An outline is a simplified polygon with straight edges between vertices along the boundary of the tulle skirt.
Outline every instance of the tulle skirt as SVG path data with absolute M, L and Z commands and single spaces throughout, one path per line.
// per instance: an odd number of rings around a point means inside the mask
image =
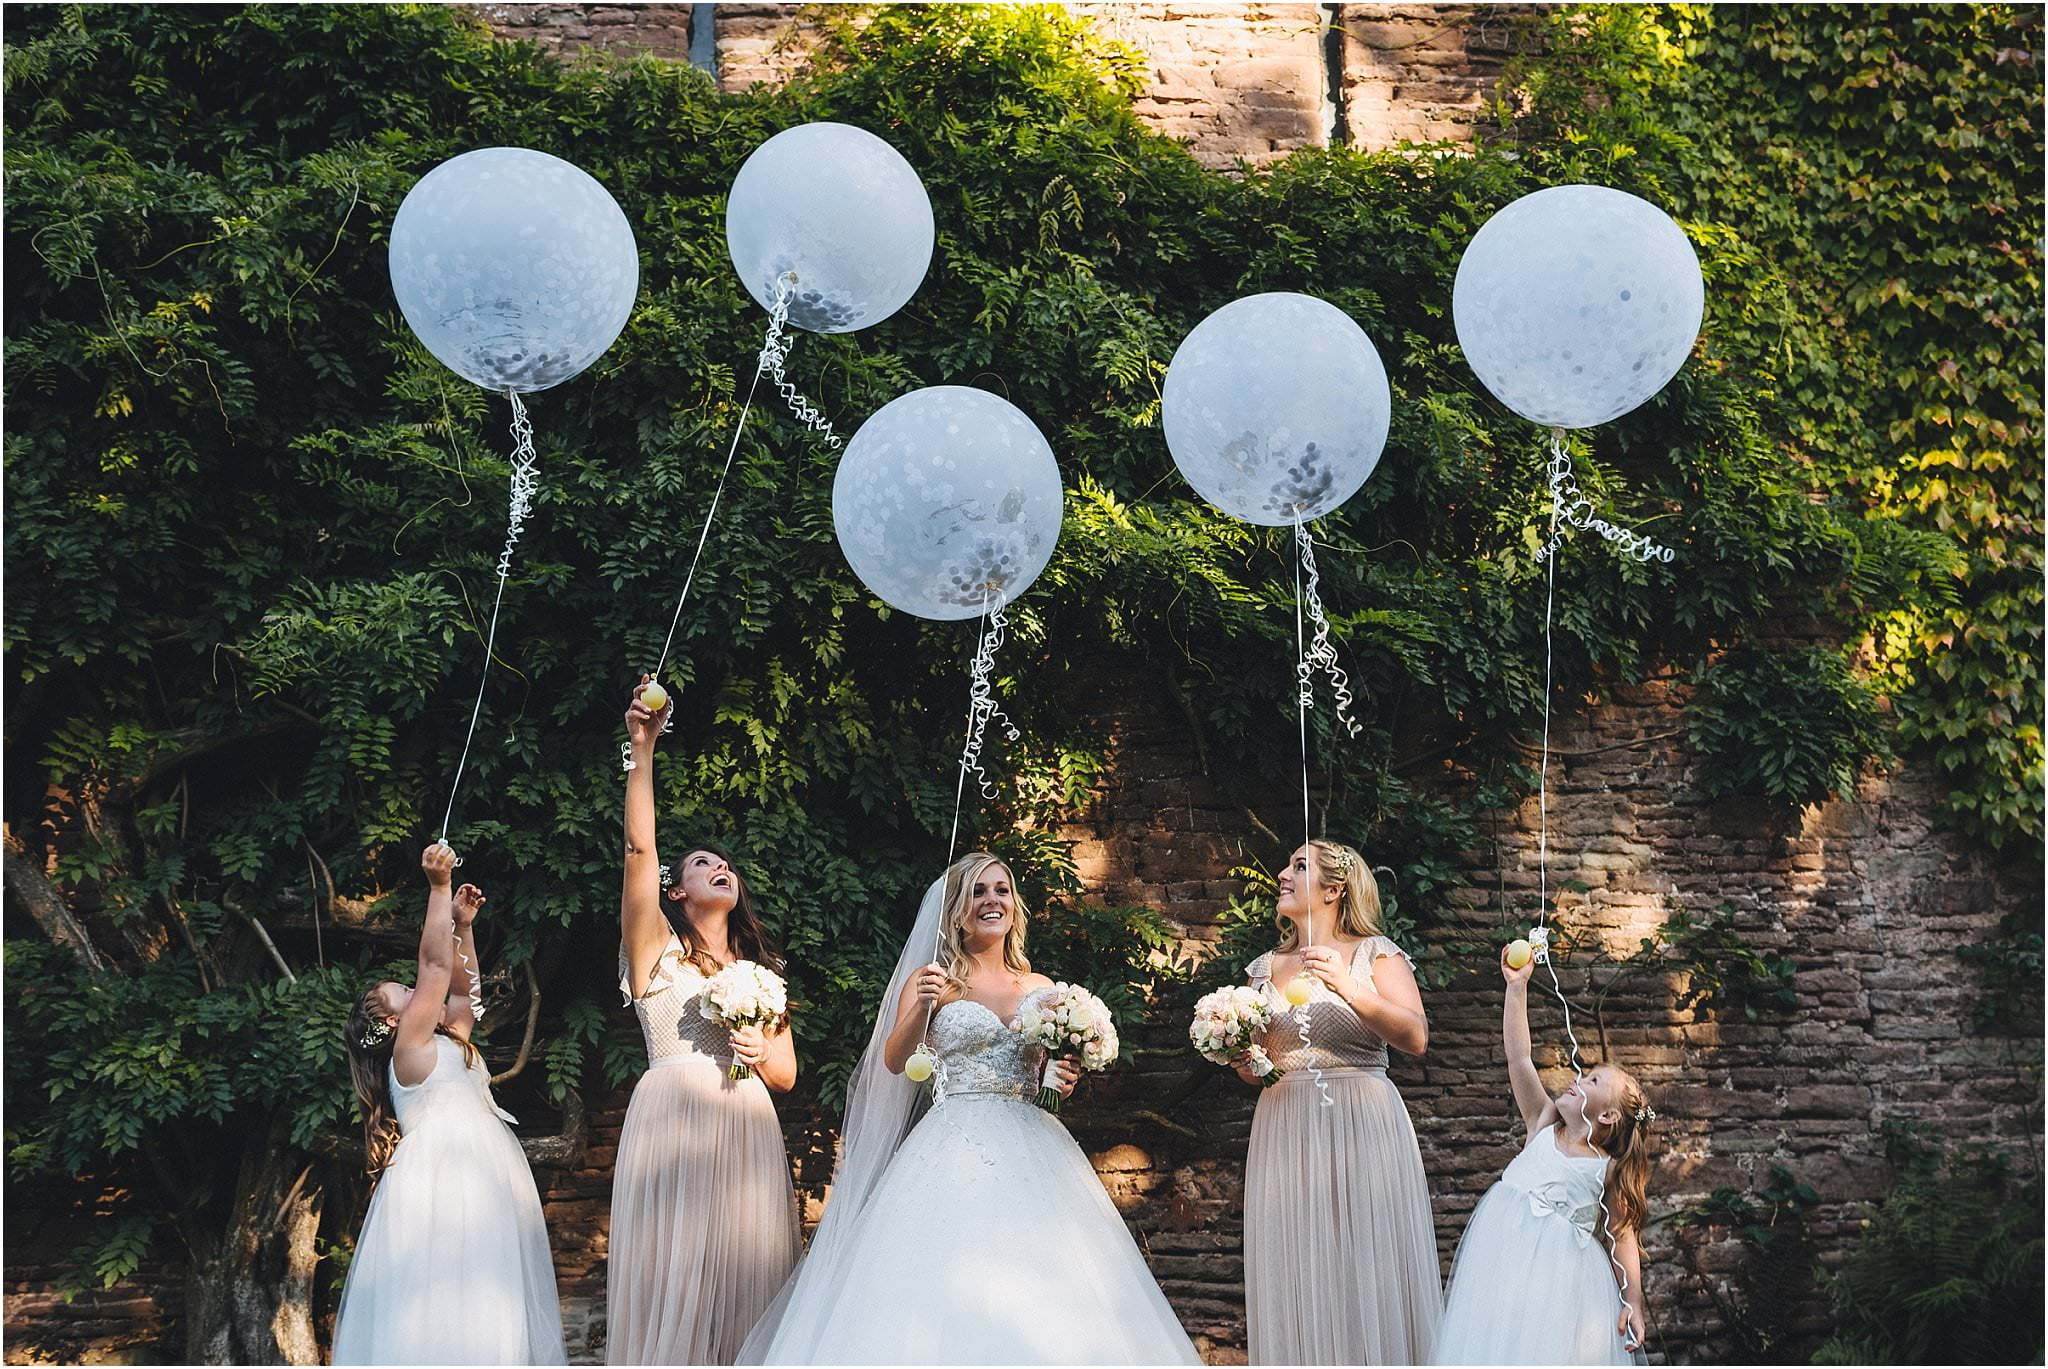
M 1604 1244 L 1597 1236 L 1582 1240 L 1577 1227 L 1561 1216 L 1534 1214 L 1525 1191 L 1497 1183 L 1476 1206 L 1459 1246 L 1435 1360 L 1436 1364 L 1535 1364 L 1626 1365 L 1635 1362 L 1616 1330 L 1621 1308 L 1618 1284 Z
M 744 1338 L 787 1276 L 800 1250 L 799 1227 L 784 1140 L 769 1093 L 758 1077 L 729 1082 L 725 1063 L 706 1054 L 670 1058 L 650 1068 L 634 1086 L 615 1158 L 608 1267 L 607 1359 L 611 1364 L 730 1364 Z
M 1429 1363 L 1442 1313 L 1432 1209 L 1417 1141 L 1399 1092 L 1380 1070 L 1326 1069 L 1323 1073 L 1335 1105 L 1322 1108 L 1311 1072 L 1302 1067 L 1263 1093 L 1257 1105 L 1247 1159 L 1244 1229 L 1249 1358 L 1252 1364 L 1408 1365 Z
M 1092 1166 L 1061 1123 L 1031 1103 L 998 1095 L 955 1095 L 919 1121 L 891 1161 L 832 1268 L 806 1269 L 767 1344 L 749 1343 L 747 1359 L 766 1364 L 1198 1364 L 1199 1359 Z
M 377 1184 L 351 1264 L 335 1323 L 333 1364 L 562 1364 L 566 1362 L 552 1256 L 537 1191 L 524 1153 L 508 1127 L 461 1089 L 461 1095 L 438 1101 L 406 1131 Z

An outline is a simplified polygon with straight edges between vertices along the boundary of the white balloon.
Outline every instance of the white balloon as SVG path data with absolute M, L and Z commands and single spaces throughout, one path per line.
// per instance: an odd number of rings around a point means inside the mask
M 574 377 L 610 348 L 628 319 L 637 292 L 638 262 L 635 238 L 623 212 L 601 184 L 571 163 L 532 149 L 494 146 L 465 153 L 441 163 L 415 184 L 401 204 L 390 231 L 389 266 L 394 293 L 408 324 L 435 356 L 463 378 L 494 392 L 542 390 Z
M 918 174 L 890 144 L 866 130 L 834 122 L 815 122 L 786 129 L 763 142 L 742 165 L 729 194 L 726 227 L 730 259 L 753 299 L 772 312 L 780 278 L 795 273 L 787 320 L 795 326 L 818 333 L 845 333 L 883 321 L 903 306 L 917 290 L 929 266 L 936 231 L 930 201 Z
M 1190 483 L 1209 503 L 1240 519 L 1270 527 L 1312 521 L 1340 507 L 1371 475 L 1385 446 L 1391 411 L 1391 395 L 1385 371 L 1373 343 L 1350 317 L 1326 301 L 1282 291 L 1239 298 L 1210 314 L 1182 341 L 1169 366 L 1163 393 L 1163 428 L 1174 461 Z
M 1059 469 L 1049 444 L 1029 418 L 1007 400 L 975 388 L 939 385 L 904 394 L 872 415 L 852 438 L 838 466 L 833 489 L 833 517 L 841 549 L 860 580 L 885 603 L 921 617 L 943 621 L 977 617 L 988 605 L 1010 603 L 1032 583 L 1050 560 L 1064 515 Z
M 1536 191 L 1502 208 L 1479 229 L 1460 261 L 1453 292 L 1454 323 L 1460 343 L 1478 379 L 1504 404 L 1535 423 L 1566 428 L 1590 427 L 1627 413 L 1661 390 L 1688 357 L 1703 318 L 1704 286 L 1698 259 L 1683 231 L 1659 208 L 1627 192 L 1591 185 L 1565 185 Z

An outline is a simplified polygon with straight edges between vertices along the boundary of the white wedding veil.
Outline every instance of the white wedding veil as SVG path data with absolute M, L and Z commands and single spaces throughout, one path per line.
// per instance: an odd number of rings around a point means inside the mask
M 740 1349 L 738 1364 L 765 1364 L 812 1361 L 817 1323 L 834 1304 L 850 1270 L 846 1258 L 861 1216 L 902 1141 L 923 1111 L 925 1087 L 889 1070 L 883 1059 L 885 1042 L 895 1024 L 900 997 L 913 974 L 934 959 L 951 867 L 928 887 L 879 1004 L 869 1042 L 848 1085 L 839 1156 L 823 1216 L 809 1248 Z

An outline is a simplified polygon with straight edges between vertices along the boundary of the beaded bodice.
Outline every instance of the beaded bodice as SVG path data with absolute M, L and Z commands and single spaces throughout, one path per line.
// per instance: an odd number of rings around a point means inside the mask
M 960 1096 L 991 1095 L 1025 1099 L 1035 1098 L 1045 1059 L 1044 1048 L 1029 1043 L 985 1005 L 970 999 L 959 999 L 938 1007 L 927 1035 L 940 1061 L 934 1088 L 934 1102 Z M 1047 990 L 1039 989 L 1026 996 L 1021 1005 Z
M 1281 1070 L 1360 1068 L 1384 1070 L 1388 1062 L 1388 1049 L 1384 1041 L 1361 1021 L 1355 1012 L 1314 976 L 1307 977 L 1312 989 L 1309 1002 L 1298 1008 L 1288 1004 L 1273 985 L 1271 974 L 1273 952 L 1266 952 L 1247 967 L 1248 983 L 1269 995 L 1276 1009 L 1273 1021 L 1257 1041 Z M 1368 992 L 1378 992 L 1372 976 L 1372 963 L 1386 955 L 1405 955 L 1388 937 L 1370 936 L 1355 949 L 1350 966 L 1353 979 Z M 1309 1044 L 1303 1045 L 1300 1024 L 1304 1013 L 1307 1017 Z
M 687 956 L 680 941 L 672 933 L 649 977 L 647 990 L 637 998 L 632 995 L 629 963 L 623 945 L 619 957 L 620 988 L 626 1002 L 632 1005 L 642 1027 L 650 1067 L 694 1055 L 706 1055 L 729 1065 L 731 1058 L 730 1032 L 719 1023 L 702 1015 L 701 1004 L 707 978 Z

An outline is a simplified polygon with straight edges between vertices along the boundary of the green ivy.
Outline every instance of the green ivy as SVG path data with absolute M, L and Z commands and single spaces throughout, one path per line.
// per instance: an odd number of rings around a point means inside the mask
M 1710 364 L 1751 395 L 1785 462 L 1815 489 L 1839 493 L 1881 537 L 1938 537 L 1948 552 L 1928 546 L 1916 594 L 1863 585 L 1850 621 L 1871 647 L 1898 716 L 1900 739 L 1949 782 L 1948 818 L 1991 849 L 2037 860 L 2043 833 L 2042 733 L 2043 13 L 2034 5 L 1568 6 L 1547 13 L 1544 54 L 1520 64 L 1512 123 L 1544 168 L 1631 187 L 1669 207 L 1708 249 Z
M 1700 786 L 1710 797 L 1753 796 L 1794 808 L 1853 793 L 1860 770 L 1873 759 L 1889 756 L 1890 735 L 1871 685 L 1857 676 L 1838 652 L 1811 647 L 1785 651 L 1745 648 L 1716 661 L 1694 676 L 1696 690 L 1686 709 L 1687 739 L 1698 757 Z

